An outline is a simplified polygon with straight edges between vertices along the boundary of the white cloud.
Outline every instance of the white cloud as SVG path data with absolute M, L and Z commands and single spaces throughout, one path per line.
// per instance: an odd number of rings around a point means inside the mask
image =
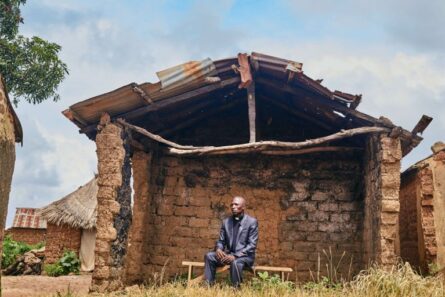
M 405 161 L 405 166 L 429 154 L 429 146 L 444 134 L 445 126 L 445 77 L 443 73 L 444 63 L 440 52 L 434 51 L 440 43 L 430 45 L 429 39 L 421 46 L 416 46 L 416 37 L 426 31 L 408 31 L 407 21 L 422 22 L 412 16 L 415 10 L 411 4 L 406 18 L 398 14 L 392 0 L 385 9 L 378 5 L 370 6 L 369 2 L 355 1 L 346 3 L 299 1 L 288 5 L 306 26 L 324 22 L 332 25 L 319 27 L 327 30 L 318 37 L 307 36 L 291 26 L 281 28 L 286 34 L 277 37 L 256 32 L 247 15 L 239 28 L 226 24 L 237 2 L 230 1 L 211 3 L 198 1 L 186 9 L 173 12 L 161 9 L 165 2 L 139 3 L 135 6 L 115 1 L 104 4 L 73 1 L 46 0 L 27 4 L 37 13 L 25 19 L 24 34 L 42 36 L 63 46 L 62 57 L 70 69 L 70 74 L 60 89 L 62 100 L 56 103 L 50 102 L 37 106 L 19 106 L 18 114 L 24 123 L 25 147 L 17 149 L 17 161 L 8 219 L 10 223 L 13 213 L 12 208 L 16 206 L 42 206 L 69 193 L 90 179 L 96 169 L 95 144 L 79 133 L 73 125 L 60 115 L 60 111 L 74 103 L 132 82 L 156 81 L 155 72 L 186 61 L 207 58 L 217 59 L 235 55 L 240 51 L 256 51 L 303 62 L 305 73 L 314 78 L 325 78 L 324 84 L 330 88 L 353 93 L 362 93 L 364 97 L 359 109 L 374 116 L 384 115 L 410 130 L 424 112 L 436 118 L 426 131 L 425 140 Z M 375 29 L 382 30 L 387 36 L 367 41 L 368 33 Z M 335 36 L 336 31 L 356 32 L 362 39 Z M 252 13 L 264 14 L 265 21 L 272 23 L 278 20 L 268 18 L 268 12 L 252 9 Z M 443 21 L 433 17 L 430 23 L 436 24 L 439 32 Z M 442 5 L 436 5 L 436 10 L 440 13 Z M 398 46 L 397 42 L 409 44 L 409 46 Z M 427 31 L 433 25 L 421 26 Z M 388 43 L 388 35 L 396 41 Z M 398 35 L 401 27 L 407 29 Z

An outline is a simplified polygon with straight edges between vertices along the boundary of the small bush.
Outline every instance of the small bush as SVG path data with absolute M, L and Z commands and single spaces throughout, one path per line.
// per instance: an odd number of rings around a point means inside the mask
M 47 264 L 44 266 L 44 270 L 48 276 L 52 276 L 55 277 L 59 276 L 64 275 L 64 271 L 62 267 L 57 263 L 53 263 L 55 264 Z
M 266 271 L 264 272 L 259 272 L 257 277 L 252 278 L 250 285 L 251 288 L 258 291 L 263 291 L 272 288 L 280 290 L 289 291 L 293 289 L 295 285 L 291 282 L 287 281 L 283 281 L 280 276 L 276 274 L 272 275 L 271 275 Z
M 80 262 L 75 252 L 71 251 L 65 251 L 63 255 L 56 263 L 52 264 L 46 264 L 44 267 L 45 272 L 50 276 L 54 276 L 55 277 L 63 275 L 68 275 L 69 273 L 73 273 L 78 274 L 80 269 Z
M 9 234 L 3 239 L 3 248 L 2 255 L 1 268 L 4 269 L 14 263 L 17 257 L 33 249 L 39 249 L 45 245 L 44 241 L 35 245 L 31 245 L 13 240 Z

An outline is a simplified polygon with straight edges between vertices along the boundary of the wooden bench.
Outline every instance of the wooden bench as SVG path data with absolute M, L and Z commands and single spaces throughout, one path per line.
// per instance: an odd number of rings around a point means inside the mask
M 289 275 L 293 270 L 292 268 L 286 267 L 263 266 L 253 266 L 251 270 L 252 270 L 255 276 L 257 271 L 263 271 L 280 272 L 282 280 L 284 281 L 288 279 Z M 187 280 L 189 285 L 192 284 L 196 284 L 200 282 L 204 279 L 204 274 L 192 279 L 193 269 L 195 267 L 204 267 L 204 262 L 183 261 L 182 264 L 184 266 L 188 266 L 188 275 Z M 216 268 L 216 273 L 223 272 L 229 270 L 230 266 L 228 265 Z

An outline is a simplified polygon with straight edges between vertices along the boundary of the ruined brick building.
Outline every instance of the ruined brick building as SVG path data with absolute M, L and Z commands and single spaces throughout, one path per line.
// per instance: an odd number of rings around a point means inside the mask
M 97 197 L 98 187 L 96 178 L 94 178 L 87 183 L 66 196 L 39 209 L 38 213 L 47 223 L 46 241 L 45 250 L 45 264 L 54 263 L 58 261 L 66 250 L 74 251 L 79 257 L 81 264 L 80 271 L 92 271 L 94 268 L 94 249 L 96 233 L 96 225 Z
M 394 264 L 399 253 L 398 241 L 400 162 L 422 139 L 419 135 L 427 125 L 417 125 L 413 132 L 402 129 L 383 117 L 378 119 L 357 111 L 361 96 L 330 90 L 304 74 L 300 63 L 256 53 L 217 61 L 207 60 L 186 63 L 157 73 L 159 83 L 130 84 L 71 106 L 63 113 L 96 143 L 98 160 L 98 207 L 95 268 L 92 288 L 97 291 L 114 290 L 126 283 L 146 280 L 165 269 L 167 276 L 183 273 L 182 260 L 202 261 L 204 253 L 214 247 L 222 218 L 228 213 L 228 203 L 233 195 L 242 195 L 248 200 L 248 212 L 259 219 L 260 236 L 256 264 L 293 267 L 296 272 L 291 279 L 305 280 L 310 278 L 310 270 L 316 271 L 319 257 L 323 268 L 326 260 L 323 252 L 330 249 L 336 264 L 344 253 L 339 269 L 341 274 L 355 273 L 373 261 L 388 266 Z M 131 207 L 130 177 L 133 177 L 134 203 Z
M 400 236 L 401 256 L 404 261 L 408 261 L 413 267 L 417 268 L 422 272 L 432 272 L 431 270 L 443 269 L 445 266 L 445 222 L 444 218 L 445 210 L 445 144 L 439 142 L 432 146 L 433 154 L 427 158 L 418 162 L 407 169 L 402 173 L 401 180 L 400 203 L 400 225 L 403 226 L 400 230 Z

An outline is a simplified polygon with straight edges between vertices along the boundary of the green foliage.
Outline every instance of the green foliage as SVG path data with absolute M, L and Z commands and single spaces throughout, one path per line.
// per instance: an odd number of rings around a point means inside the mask
M 294 288 L 294 284 L 291 282 L 282 280 L 279 275 L 275 274 L 273 275 L 269 275 L 267 271 L 263 272 L 258 272 L 258 277 L 253 277 L 251 281 L 250 285 L 254 290 L 263 291 L 266 289 L 268 289 L 272 288 L 280 290 L 291 290 Z
M 18 34 L 19 23 L 24 22 L 20 15 L 20 5 L 25 4 L 26 0 L 2 0 L 0 4 L 0 72 L 3 76 L 9 91 L 13 96 L 13 101 L 16 106 L 21 98 L 25 99 L 28 103 L 37 104 L 51 97 L 54 102 L 61 98 L 56 92 L 58 86 L 68 72 L 67 65 L 60 60 L 58 56 L 61 49 L 59 45 L 47 41 L 35 36 L 28 38 Z
M 20 10 L 19 6 L 25 4 L 27 0 L 2 0 L 0 3 L 0 37 L 3 38 L 13 39 L 18 33 L 19 24 L 24 22 L 22 16 L 21 18 Z
M 35 245 L 29 245 L 25 243 L 14 241 L 8 234 L 3 241 L 3 246 L 1 266 L 2 270 L 6 268 L 15 262 L 17 256 L 23 255 L 25 253 L 33 249 L 39 249 L 44 246 L 44 243 L 42 242 Z
M 56 263 L 52 264 L 46 264 L 44 267 L 45 272 L 50 276 L 54 276 L 56 277 L 62 275 L 67 275 L 70 273 L 74 273 L 78 274 L 80 269 L 80 262 L 75 252 L 71 251 L 65 251 L 63 255 Z
M 53 263 L 55 264 L 45 264 L 44 266 L 44 270 L 48 276 L 52 276 L 55 277 L 59 276 L 64 275 L 63 267 L 57 263 Z
M 434 262 L 433 263 L 429 263 L 428 266 L 428 273 L 431 275 L 436 275 L 442 270 L 438 264 Z

